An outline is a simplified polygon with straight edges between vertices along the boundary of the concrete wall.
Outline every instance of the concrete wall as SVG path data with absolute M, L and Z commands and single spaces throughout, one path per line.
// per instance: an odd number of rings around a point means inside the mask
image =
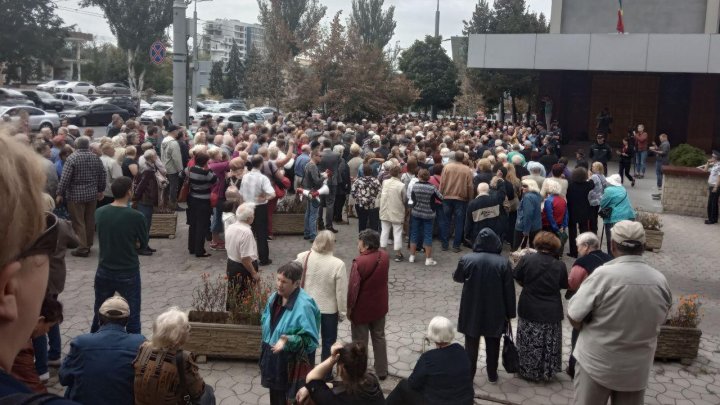
M 623 2 L 625 31 L 631 33 L 705 33 L 707 0 L 627 0 Z M 567 0 L 562 2 L 562 14 L 561 33 L 612 33 L 616 31 L 618 0 Z

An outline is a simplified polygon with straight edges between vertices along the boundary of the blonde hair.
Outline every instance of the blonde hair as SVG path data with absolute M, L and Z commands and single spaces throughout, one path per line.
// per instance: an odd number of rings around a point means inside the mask
M 543 189 L 547 194 L 552 195 L 556 195 L 561 194 L 562 190 L 562 188 L 559 182 L 551 178 L 547 178 L 543 183 Z
M 540 191 L 538 185 L 538 183 L 533 179 L 526 179 L 522 180 L 522 185 L 524 185 L 528 187 L 528 191 L 531 192 L 535 192 L 539 193 Z
M 312 250 L 318 253 L 324 254 L 333 253 L 335 245 L 335 240 L 334 235 L 331 231 L 327 230 L 323 230 L 318 233 L 312 246 Z
M 154 349 L 176 349 L 181 347 L 186 341 L 190 331 L 190 327 L 187 314 L 176 307 L 171 307 L 157 317 L 153 324 L 153 330 L 151 340 L 151 344 Z
M 0 206 L 0 221 L 3 225 L 0 229 L 0 235 L 4 241 L 0 250 L 0 267 L 12 261 L 23 249 L 34 241 L 44 229 L 45 224 L 43 191 L 46 181 L 46 177 L 41 164 L 41 158 L 28 146 L 10 136 L 6 128 L 1 128 L 0 133 L 0 148 L 3 157 L 0 161 L 0 193 L 3 197 L 3 202 Z
M 133 146 L 127 146 L 125 150 L 126 150 L 125 155 L 127 157 L 132 157 L 132 158 L 136 157 L 137 153 L 137 149 Z
M 592 163 L 591 170 L 594 173 L 604 173 L 604 167 L 602 163 L 598 161 Z

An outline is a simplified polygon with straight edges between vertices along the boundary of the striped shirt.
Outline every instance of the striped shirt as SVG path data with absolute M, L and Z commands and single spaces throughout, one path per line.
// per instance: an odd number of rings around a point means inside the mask
M 433 199 L 436 198 L 442 200 L 443 196 L 434 186 L 427 182 L 418 181 L 420 182 L 415 183 L 411 192 L 413 204 L 412 213 L 413 216 L 424 219 L 435 219 L 435 213 L 433 207 Z
M 207 170 L 197 166 L 193 166 L 188 171 L 190 190 L 190 196 L 197 199 L 210 199 L 211 190 L 213 185 L 217 181 L 217 177 L 211 170 Z

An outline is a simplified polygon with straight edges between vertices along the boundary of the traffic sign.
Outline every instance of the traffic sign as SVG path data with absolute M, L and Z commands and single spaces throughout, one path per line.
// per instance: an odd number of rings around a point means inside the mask
M 166 55 L 166 49 L 164 44 L 160 41 L 155 41 L 150 48 L 150 56 L 151 62 L 157 65 L 161 64 L 164 62 Z

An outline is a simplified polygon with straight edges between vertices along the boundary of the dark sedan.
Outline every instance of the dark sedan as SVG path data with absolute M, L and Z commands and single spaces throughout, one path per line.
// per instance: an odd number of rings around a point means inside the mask
M 61 119 L 67 119 L 70 124 L 77 125 L 82 127 L 94 125 L 104 126 L 111 122 L 112 116 L 114 114 L 118 114 L 125 120 L 129 119 L 130 113 L 126 110 L 111 104 L 90 104 L 92 105 L 80 106 L 75 109 L 63 111 L 59 114 Z
M 34 102 L 36 107 L 46 110 L 50 110 L 61 111 L 67 108 L 74 108 L 78 105 L 72 101 L 68 101 L 55 98 L 54 96 L 47 92 L 35 90 L 22 90 L 21 93 L 25 94 L 30 100 Z
M 118 96 L 113 96 L 111 97 L 107 97 L 99 98 L 93 101 L 92 104 L 110 104 L 125 109 L 129 112 L 131 116 L 137 116 L 137 105 L 130 97 Z
M 96 93 L 102 95 L 130 95 L 131 91 L 129 87 L 121 83 L 104 83 L 96 88 Z

